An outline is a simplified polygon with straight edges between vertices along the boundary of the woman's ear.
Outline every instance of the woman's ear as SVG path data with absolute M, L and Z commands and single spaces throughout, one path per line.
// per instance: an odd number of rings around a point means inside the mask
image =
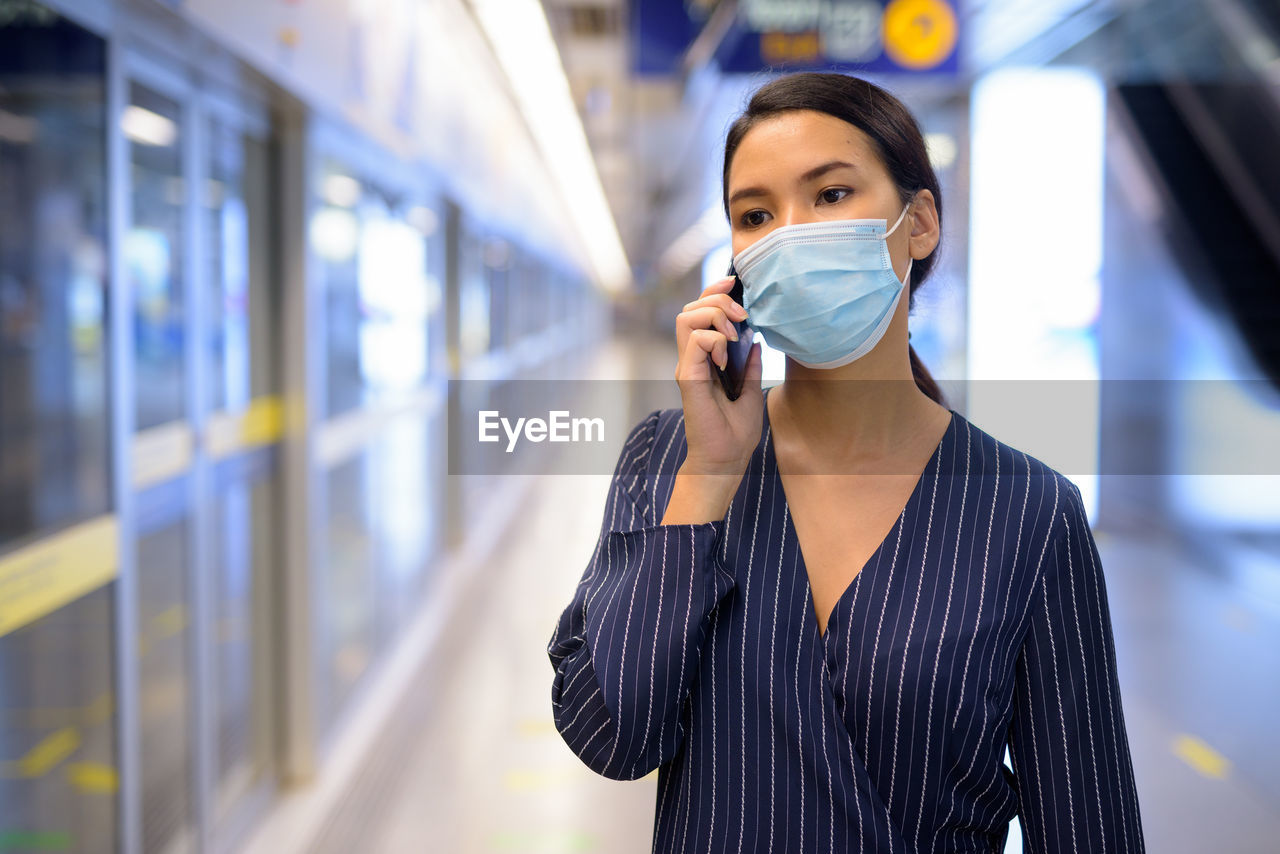
M 913 200 L 910 215 L 911 229 L 909 233 L 909 252 L 911 257 L 918 260 L 928 257 L 935 249 L 940 239 L 940 232 L 935 200 L 931 190 L 921 189 L 916 194 Z

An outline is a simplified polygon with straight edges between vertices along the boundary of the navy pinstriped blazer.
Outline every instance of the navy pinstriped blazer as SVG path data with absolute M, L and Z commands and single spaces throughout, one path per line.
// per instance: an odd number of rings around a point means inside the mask
M 723 521 L 660 526 L 686 447 L 681 409 L 653 411 L 631 431 L 614 473 L 596 550 L 547 647 L 555 671 L 552 698 L 556 726 L 569 746 L 595 772 L 632 780 L 659 768 L 653 850 L 663 852 L 1001 852 L 1010 820 L 1019 815 L 1026 852 L 1143 852 L 1140 813 L 1122 709 L 1103 571 L 1077 488 L 1063 475 L 981 431 L 957 411 L 891 531 L 834 606 L 825 636 L 818 629 L 800 549 L 776 466 L 766 406 L 761 439 Z M 1014 768 L 1003 764 L 1007 744 Z

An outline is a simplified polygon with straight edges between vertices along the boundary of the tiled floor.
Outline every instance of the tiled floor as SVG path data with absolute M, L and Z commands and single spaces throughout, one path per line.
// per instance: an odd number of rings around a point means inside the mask
M 508 540 L 512 545 L 487 568 L 483 589 L 470 612 L 455 619 L 445 655 L 436 655 L 429 675 L 439 701 L 424 724 L 420 743 L 405 746 L 406 776 L 382 827 L 370 829 L 374 852 L 648 852 L 652 830 L 655 778 L 623 783 L 599 777 L 585 767 L 563 743 L 551 719 L 550 692 L 552 670 L 544 647 L 589 558 L 599 522 L 587 509 L 603 507 L 608 476 L 561 476 L 542 479 L 527 504 L 531 511 Z
M 470 598 L 452 618 L 397 718 L 411 722 L 403 744 L 397 743 L 395 773 L 363 820 L 360 850 L 388 854 L 407 852 L 603 852 L 617 854 L 650 850 L 655 778 L 622 783 L 595 776 L 565 747 L 552 723 L 549 696 L 552 672 L 544 647 L 589 558 L 597 534 L 608 476 L 547 476 L 532 483 L 516 522 L 493 557 L 477 568 Z M 1259 854 L 1280 851 L 1280 737 L 1271 725 L 1280 699 L 1280 617 L 1220 570 L 1229 557 L 1164 539 L 1100 532 L 1097 536 L 1108 583 L 1127 726 L 1139 787 L 1148 852 Z M 659 351 L 649 374 L 669 377 L 669 366 Z

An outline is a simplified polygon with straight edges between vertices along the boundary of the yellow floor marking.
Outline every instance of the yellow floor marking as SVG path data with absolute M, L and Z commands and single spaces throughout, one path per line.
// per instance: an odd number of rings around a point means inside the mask
M 114 794 L 118 788 L 118 778 L 114 768 L 100 763 L 82 762 L 68 764 L 67 774 L 71 784 L 84 792 L 98 794 Z
M 521 721 L 518 726 L 518 730 L 521 736 L 532 737 L 547 735 L 558 734 L 553 719 L 549 718 L 538 718 L 536 719 L 526 719 Z
M 502 831 L 492 834 L 489 839 L 489 849 L 499 851 L 517 851 L 527 854 L 534 852 L 545 852 L 557 854 L 568 852 L 587 852 L 599 849 L 600 841 L 591 834 L 580 831 L 565 830 L 534 832 Z
M 1229 773 L 1231 762 L 1200 739 L 1187 734 L 1179 734 L 1172 743 L 1172 752 L 1202 775 L 1214 779 L 1225 779 Z
M 542 769 L 514 769 L 506 771 L 503 776 L 503 783 L 507 789 L 518 791 L 532 791 L 560 785 L 570 785 L 591 780 L 593 775 L 585 765 L 567 765 Z M 659 770 L 655 769 L 639 779 L 645 780 L 657 778 Z
M 183 604 L 177 604 L 156 615 L 151 621 L 152 631 L 151 636 L 153 640 L 162 640 L 180 633 L 187 625 L 185 610 Z
M 568 783 L 580 782 L 591 773 L 584 766 L 580 769 L 572 766 L 542 770 L 517 769 L 508 771 L 502 776 L 506 789 L 518 791 L 530 791 Z
M 0 776 L 11 779 L 18 778 L 32 778 L 42 776 L 78 749 L 81 743 L 79 731 L 73 725 L 58 730 L 45 737 L 21 759 L 5 763 Z

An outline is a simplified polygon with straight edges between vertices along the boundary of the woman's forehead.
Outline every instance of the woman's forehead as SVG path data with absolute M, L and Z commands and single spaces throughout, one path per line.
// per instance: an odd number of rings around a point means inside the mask
M 883 168 L 873 150 L 870 138 L 857 127 L 841 119 L 818 111 L 788 111 L 760 120 L 748 130 L 741 140 L 730 164 L 730 191 L 738 181 L 775 180 L 802 174 L 816 164 L 837 160 L 849 162 L 863 172 L 882 172 Z

